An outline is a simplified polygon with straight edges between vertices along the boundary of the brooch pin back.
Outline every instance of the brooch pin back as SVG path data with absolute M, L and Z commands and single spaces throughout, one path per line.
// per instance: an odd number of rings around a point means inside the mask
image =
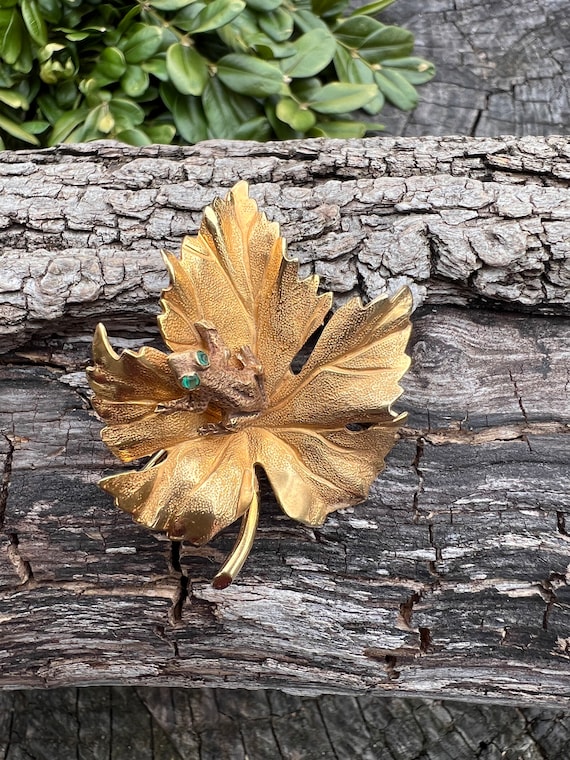
M 259 518 L 259 496 L 255 466 L 263 467 L 283 511 L 290 517 L 312 526 L 321 525 L 330 512 L 364 501 L 406 415 L 394 415 L 390 406 L 401 394 L 399 382 L 411 362 L 405 351 L 410 332 L 411 294 L 408 288 L 365 305 L 356 297 L 332 314 L 300 372 L 293 372 L 291 362 L 331 311 L 332 293 L 318 293 L 318 276 L 299 279 L 297 261 L 286 258 L 286 247 L 278 226 L 259 212 L 245 182 L 238 183 L 224 199 L 216 199 L 206 208 L 198 236 L 183 239 L 181 257 L 163 253 L 172 283 L 162 294 L 159 326 L 169 354 L 150 347 L 114 352 L 100 323 L 93 340 L 93 365 L 86 370 L 94 396 L 92 406 L 106 424 L 101 439 L 124 463 L 150 456 L 144 467 L 104 478 L 99 486 L 114 497 L 116 505 L 148 528 L 165 532 L 172 539 L 204 544 L 241 516 L 242 522 L 237 542 L 212 583 L 222 589 L 234 580 L 251 550 Z

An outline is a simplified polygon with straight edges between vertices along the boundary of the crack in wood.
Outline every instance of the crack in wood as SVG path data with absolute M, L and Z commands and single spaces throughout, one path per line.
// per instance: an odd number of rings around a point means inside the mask
M 0 480 L 0 530 L 4 530 L 6 512 L 11 475 L 14 451 L 15 447 L 11 437 L 3 433 L 0 434 L 5 440 L 7 445 L 7 449 L 4 455 L 4 463 L 2 471 L 2 476 Z
M 180 656 L 178 642 L 175 638 L 171 638 L 166 634 L 164 626 L 156 624 L 153 629 L 160 640 L 164 641 L 172 649 L 174 657 L 177 658 Z
M 387 675 L 389 681 L 398 680 L 401 674 L 400 670 L 396 670 L 398 659 L 395 655 L 385 655 L 385 668 Z
M 525 408 L 523 404 L 522 397 L 518 387 L 517 382 L 511 370 L 509 368 L 509 374 L 510 380 L 513 385 L 514 390 L 514 394 L 518 402 L 519 407 L 526 423 L 529 424 L 528 416 Z
M 425 438 L 419 435 L 416 439 L 416 449 L 414 458 L 412 462 L 412 467 L 416 475 L 418 480 L 416 488 L 413 494 L 412 505 L 413 503 L 413 519 L 416 524 L 420 520 L 419 502 L 420 495 L 423 490 L 424 474 L 419 465 L 424 454 L 425 442 Z
M 435 554 L 435 560 L 428 561 L 428 569 L 431 575 L 435 576 L 437 580 L 438 585 L 442 576 L 442 573 L 439 568 L 437 563 L 443 561 L 442 548 L 435 543 L 434 532 L 434 527 L 433 523 L 428 523 L 428 534 L 430 546 L 433 547 Z
M 9 542 L 7 549 L 7 555 L 21 581 L 22 585 L 27 584 L 32 581 L 34 578 L 30 562 L 22 558 L 19 549 L 19 542 L 18 535 L 12 531 L 6 534 L 8 536 Z
M 437 446 L 452 444 L 463 445 L 484 445 L 495 442 L 502 442 L 516 440 L 522 440 L 530 447 L 528 436 L 547 436 L 563 434 L 570 434 L 570 423 L 546 421 L 548 422 L 530 422 L 526 424 L 489 426 L 476 430 L 462 428 L 460 423 L 455 426 L 451 422 L 449 427 L 430 430 L 405 427 L 401 429 L 400 434 L 403 438 L 422 438 L 424 442 Z
M 169 614 L 170 625 L 174 626 L 181 621 L 183 608 L 189 594 L 189 581 L 188 577 L 182 569 L 180 559 L 181 541 L 171 541 L 170 563 L 172 570 L 178 577 L 178 584 L 177 591 L 173 599 L 172 605 Z
M 426 654 L 429 650 L 433 642 L 430 627 L 418 626 L 419 638 L 419 649 L 422 654 Z
M 398 618 L 398 624 L 409 630 L 413 630 L 412 623 L 413 609 L 415 604 L 416 604 L 421 600 L 423 595 L 422 592 L 415 592 L 404 601 L 400 604 Z
M 544 611 L 542 622 L 542 627 L 546 632 L 548 629 L 550 616 L 553 608 L 558 599 L 555 589 L 564 586 L 568 586 L 566 576 L 559 573 L 551 572 L 548 578 L 541 582 L 541 586 L 544 591 L 543 597 L 546 603 L 546 607 Z

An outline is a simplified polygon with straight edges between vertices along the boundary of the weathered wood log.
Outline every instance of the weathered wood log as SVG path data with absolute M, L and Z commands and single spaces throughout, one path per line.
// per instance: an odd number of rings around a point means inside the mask
M 437 74 L 433 80 L 419 88 L 419 105 L 412 113 L 406 113 L 389 106 L 382 111 L 380 118 L 389 133 L 406 135 L 447 134 L 459 133 L 474 136 L 568 134 L 570 51 L 566 0 L 550 0 L 546 3 L 537 3 L 532 0 L 521 0 L 514 9 L 510 0 L 439 0 L 432 2 L 417 0 L 399 0 L 381 14 L 382 22 L 402 25 L 415 33 L 415 53 L 435 62 Z M 360 1 L 352 3 L 355 7 L 365 4 Z
M 114 687 L 70 688 L 48 690 L 6 691 L 0 693 L 0 751 L 7 760 L 19 758 L 85 758 L 119 760 L 132 756 L 140 760 L 223 760 L 338 760 L 342 758 L 366 758 L 388 760 L 441 760 L 445 758 L 491 760 L 519 758 L 526 760 L 558 760 L 566 757 L 570 733 L 570 718 L 563 710 L 486 704 L 399 698 L 370 693 L 359 696 L 331 695 L 304 697 L 273 690 L 212 689 L 174 689 L 155 687 Z
M 2 687 L 102 683 L 277 687 L 303 694 L 373 690 L 400 694 L 570 704 L 570 614 L 568 586 L 570 283 L 570 144 L 565 138 L 425 139 L 296 142 L 275 144 L 205 143 L 194 148 L 132 148 L 106 143 L 0 155 L 2 250 L 0 309 L 3 356 L 0 403 L 4 472 L 0 503 L 5 548 L 0 560 L 0 683 Z M 103 318 L 116 347 L 156 341 L 157 295 L 167 280 L 158 254 L 162 246 L 176 251 L 185 232 L 195 233 L 202 207 L 240 178 L 251 181 L 252 193 L 291 241 L 291 251 L 342 299 L 357 292 L 368 298 L 408 281 L 416 294 L 411 370 L 399 408 L 409 410 L 409 420 L 366 504 L 333 515 L 320 530 L 302 527 L 280 513 L 267 487 L 257 544 L 236 585 L 217 592 L 207 582 L 236 535 L 234 527 L 205 548 L 181 547 L 130 522 L 95 485 L 102 473 L 119 469 L 99 440 L 100 423 L 90 410 L 84 373 L 93 325 Z

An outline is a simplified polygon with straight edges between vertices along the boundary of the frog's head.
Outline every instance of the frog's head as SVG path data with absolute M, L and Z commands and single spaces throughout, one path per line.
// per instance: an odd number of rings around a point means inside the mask
M 204 374 L 211 365 L 211 358 L 208 352 L 201 349 L 184 351 L 172 354 L 168 357 L 168 362 L 180 385 L 186 392 L 192 392 L 202 385 L 204 380 Z

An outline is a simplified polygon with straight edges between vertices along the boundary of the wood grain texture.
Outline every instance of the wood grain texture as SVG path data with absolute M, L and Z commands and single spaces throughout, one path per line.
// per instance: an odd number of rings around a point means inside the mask
M 413 112 L 405 113 L 389 106 L 382 111 L 380 119 L 390 134 L 417 136 L 429 134 L 463 134 L 477 136 L 495 136 L 499 134 L 529 135 L 568 134 L 570 103 L 570 39 L 567 3 L 563 0 L 522 0 L 514 6 L 509 0 L 399 0 L 380 15 L 382 22 L 401 25 L 413 31 L 416 40 L 415 53 L 435 62 L 437 72 L 435 79 L 419 88 L 419 105 Z M 354 2 L 355 7 L 366 3 Z
M 116 686 L 4 692 L 0 693 L 0 751 L 4 760 L 46 760 L 74 758 L 81 760 L 120 760 L 135 756 L 141 760 L 263 760 L 338 760 L 343 757 L 366 760 L 440 760 L 444 758 L 490 760 L 557 760 L 565 757 L 570 736 L 570 718 L 561 710 L 508 707 L 440 701 L 429 704 L 420 699 L 386 698 L 378 695 L 302 697 L 272 690 L 134 688 Z
M 562 138 L 483 140 L 429 138 L 269 144 L 207 143 L 195 148 L 128 148 L 107 143 L 0 155 L 3 188 L 2 337 L 6 351 L 0 370 L 0 458 L 4 471 L 0 502 L 4 546 L 0 558 L 0 686 L 15 687 L 97 683 L 280 688 L 299 694 L 365 692 L 570 705 L 570 598 L 568 593 L 570 378 L 568 141 Z M 99 440 L 100 423 L 90 409 L 84 373 L 93 323 L 103 318 L 116 348 L 157 341 L 156 297 L 166 281 L 157 253 L 161 245 L 177 250 L 184 232 L 195 232 L 202 206 L 240 177 L 252 181 L 252 193 L 293 242 L 290 249 L 342 299 L 356 291 L 367 297 L 408 281 L 418 299 L 411 350 L 413 362 L 398 408 L 410 412 L 407 425 L 367 503 L 330 517 L 323 528 L 310 530 L 282 516 L 266 486 L 257 544 L 236 585 L 217 592 L 207 583 L 236 534 L 235 526 L 205 548 L 180 547 L 131 523 L 95 485 L 100 475 L 119 469 Z

